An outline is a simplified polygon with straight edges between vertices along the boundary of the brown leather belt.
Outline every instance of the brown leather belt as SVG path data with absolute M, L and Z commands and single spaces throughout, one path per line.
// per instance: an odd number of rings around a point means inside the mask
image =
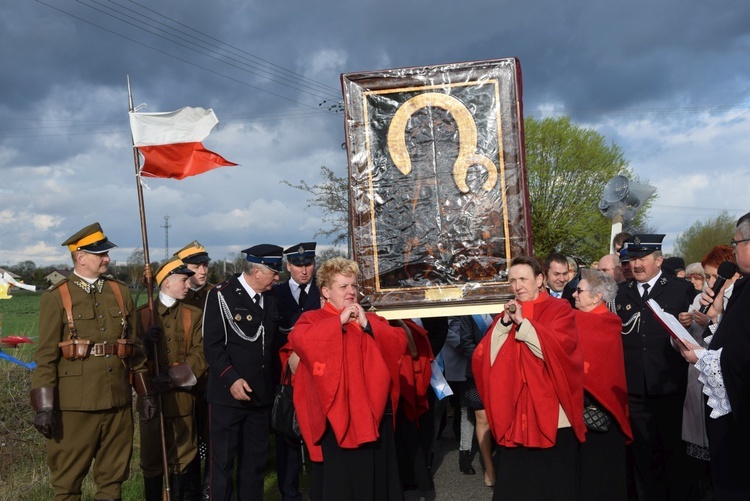
M 96 357 L 116 355 L 117 353 L 117 344 L 101 343 L 97 343 L 92 346 L 90 355 Z

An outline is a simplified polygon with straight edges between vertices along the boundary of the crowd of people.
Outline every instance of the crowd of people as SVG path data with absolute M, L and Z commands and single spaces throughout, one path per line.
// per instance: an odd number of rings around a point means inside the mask
M 611 252 L 588 267 L 556 251 L 544 257 L 516 255 L 506 267 L 512 297 L 493 314 L 387 320 L 360 305 L 358 263 L 340 256 L 316 265 L 315 242 L 304 242 L 288 248 L 265 243 L 246 248 L 244 271 L 217 285 L 208 283 L 209 252 L 195 240 L 158 267 L 153 278 L 159 293 L 137 309 L 126 286 L 106 274 L 112 244 L 98 223 L 87 226 L 62 243 L 71 251 L 74 273 L 44 293 L 40 306 L 40 332 L 31 395 L 35 426 L 47 439 L 47 459 L 56 500 L 80 499 L 82 482 L 91 469 L 97 500 L 120 500 L 133 453 L 133 390 L 138 410 L 143 499 L 202 500 L 262 500 L 270 445 L 275 444 L 276 472 L 282 500 L 403 500 L 405 491 L 414 490 L 426 498 L 442 499 L 433 482 L 435 442 L 448 424 L 451 405 L 460 475 L 477 475 L 477 465 L 492 500 L 652 500 L 750 499 L 750 483 L 740 459 L 750 443 L 748 384 L 750 380 L 750 289 L 744 288 L 750 273 L 750 212 L 739 219 L 731 245 L 720 242 L 697 264 L 662 256 L 662 235 L 617 235 Z M 270 426 L 276 388 L 290 376 L 299 439 Z M 655 308 L 674 316 L 692 338 L 677 335 L 653 314 Z M 311 486 L 302 490 L 299 474 L 306 455 L 311 463 Z M 284 266 L 291 278 L 278 283 Z

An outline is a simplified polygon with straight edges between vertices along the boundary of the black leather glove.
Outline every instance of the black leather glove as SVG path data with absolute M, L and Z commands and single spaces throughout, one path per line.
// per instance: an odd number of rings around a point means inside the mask
M 156 392 L 161 393 L 168 391 L 174 387 L 171 380 L 170 376 L 168 372 L 164 372 L 152 378 L 152 384 Z
M 47 439 L 51 439 L 55 433 L 57 428 L 55 414 L 53 410 L 48 410 L 46 411 L 39 411 L 35 413 L 33 423 L 35 428 Z
M 31 390 L 30 395 L 31 405 L 35 413 L 33 422 L 34 426 L 45 438 L 50 439 L 56 433 L 57 427 L 56 417 L 54 411 L 54 387 L 39 387 Z
M 137 402 L 137 409 L 139 413 L 139 419 L 141 423 L 146 423 L 152 420 L 158 414 L 158 404 L 156 395 L 143 395 L 138 397 Z
M 156 394 L 151 382 L 150 376 L 145 372 L 136 373 L 134 380 L 136 393 L 138 396 L 136 404 L 140 417 L 140 422 L 145 423 L 154 418 L 158 412 L 158 403 Z
M 153 356 L 153 352 L 154 346 L 158 346 L 161 340 L 163 332 L 161 327 L 156 326 L 152 326 L 147 328 L 144 334 L 143 341 L 143 346 L 147 357 Z

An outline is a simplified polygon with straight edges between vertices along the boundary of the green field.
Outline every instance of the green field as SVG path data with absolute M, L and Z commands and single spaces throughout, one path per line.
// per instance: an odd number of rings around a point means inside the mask
M 0 500 L 13 500 L 46 501 L 53 498 L 53 492 L 49 484 L 49 473 L 45 461 L 45 440 L 33 427 L 33 414 L 29 402 L 31 372 L 20 366 L 0 359 L 0 459 Z M 2 317 L 2 336 L 20 335 L 27 336 L 36 342 L 38 335 L 38 307 L 41 294 L 22 291 L 17 291 L 11 299 L 0 300 L 0 313 Z M 130 478 L 123 486 L 123 500 L 142 500 L 142 479 L 139 467 L 139 443 L 137 432 L 134 438 L 134 452 Z M 273 501 L 280 499 L 277 487 L 274 458 L 270 456 L 266 478 L 265 500 Z M 4 350 L 8 354 L 25 362 L 32 361 L 35 345 L 23 345 L 15 350 Z M 84 484 L 83 500 L 92 500 L 94 495 L 94 484 L 87 478 Z M 305 484 L 309 483 L 309 475 L 300 479 Z M 137 298 L 139 303 L 145 302 L 145 294 Z M 272 443 L 271 454 L 275 451 Z

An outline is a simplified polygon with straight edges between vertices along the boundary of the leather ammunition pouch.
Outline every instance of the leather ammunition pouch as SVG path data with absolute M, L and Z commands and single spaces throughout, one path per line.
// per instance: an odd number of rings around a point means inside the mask
M 58 343 L 63 358 L 71 361 L 78 360 L 86 360 L 89 356 L 91 345 L 94 343 L 90 340 L 74 338 Z
M 134 341 L 131 339 L 118 338 L 117 341 L 117 356 L 122 359 L 132 357 L 134 350 Z

